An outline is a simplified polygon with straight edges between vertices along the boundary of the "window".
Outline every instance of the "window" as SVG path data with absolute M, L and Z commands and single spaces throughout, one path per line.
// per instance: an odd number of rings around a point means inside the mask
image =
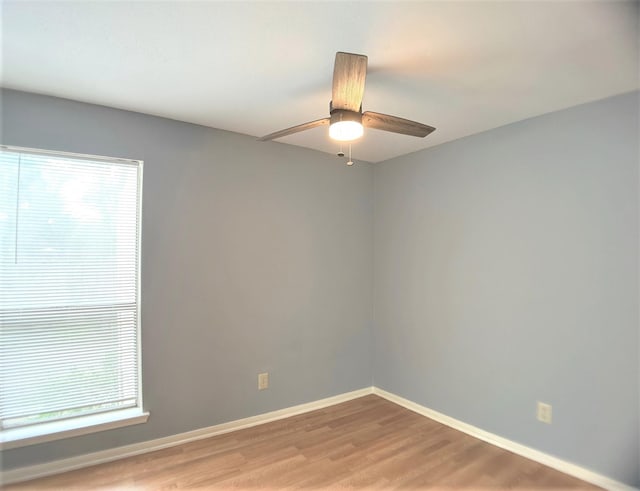
M 139 263 L 142 162 L 2 147 L 0 158 L 0 433 L 4 448 L 48 440 L 147 420 L 142 408 L 140 384 L 139 287 Z

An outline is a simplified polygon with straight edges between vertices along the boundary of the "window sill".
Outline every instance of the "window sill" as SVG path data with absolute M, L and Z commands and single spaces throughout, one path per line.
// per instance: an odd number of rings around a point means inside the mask
M 86 416 L 25 427 L 4 430 L 0 432 L 0 449 L 6 450 L 66 438 L 88 434 L 146 422 L 149 416 L 149 412 L 144 412 L 138 408 L 114 411 L 107 413 Z

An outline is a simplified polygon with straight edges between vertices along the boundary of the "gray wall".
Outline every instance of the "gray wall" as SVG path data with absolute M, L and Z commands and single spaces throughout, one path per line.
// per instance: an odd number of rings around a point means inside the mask
M 372 166 L 365 163 L 350 167 L 326 154 L 277 143 L 260 143 L 255 138 L 145 115 L 13 91 L 2 92 L 3 144 L 145 160 L 144 176 L 142 248 L 142 330 L 144 402 L 152 417 L 145 424 L 3 452 L 3 468 L 14 468 L 174 434 L 323 398 L 371 385 L 370 347 L 372 314 Z M 257 391 L 257 372 L 270 371 L 270 389 Z
M 178 433 L 325 397 L 371 385 L 372 380 L 382 388 L 482 428 L 626 482 L 638 484 L 639 405 L 638 254 L 638 94 L 625 95 L 528 120 L 380 164 L 347 167 L 331 156 L 276 143 L 260 143 L 249 137 L 124 111 L 4 90 L 2 101 L 3 144 L 145 159 L 143 246 L 143 375 L 145 404 L 152 414 L 147 424 L 3 452 L 4 468 L 13 468 Z M 549 426 L 535 421 L 536 400 L 553 404 L 554 422 Z M 257 392 L 256 373 L 269 370 L 272 388 Z M 375 308 L 374 347 L 370 346 L 372 304 Z
M 375 165 L 374 175 L 374 382 L 377 386 L 468 423 L 628 483 L 640 484 L 639 468 L 638 195 L 638 93 L 624 95 L 527 120 Z M 546 425 L 535 420 L 535 408 L 537 400 L 553 404 L 553 425 Z

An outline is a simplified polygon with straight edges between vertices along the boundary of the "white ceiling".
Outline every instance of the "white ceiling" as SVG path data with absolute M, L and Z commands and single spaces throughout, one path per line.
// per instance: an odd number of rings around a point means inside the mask
M 423 139 L 371 130 L 353 146 L 354 159 L 376 162 L 526 118 L 638 88 L 638 3 L 613 1 L 566 1 L 292 2 L 88 1 L 74 2 L 3 2 L 2 33 L 2 86 L 152 114 L 256 136 L 327 116 L 335 51 L 367 54 L 370 64 L 362 109 L 395 115 L 435 126 L 437 131 Z M 288 143 L 333 153 L 339 148 L 328 137 L 327 126 L 279 140 Z

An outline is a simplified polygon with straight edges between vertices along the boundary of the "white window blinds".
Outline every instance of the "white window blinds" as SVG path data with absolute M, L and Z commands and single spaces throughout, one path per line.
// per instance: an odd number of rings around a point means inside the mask
M 141 162 L 83 157 L 4 148 L 0 153 L 0 428 L 7 429 L 140 405 L 139 380 L 139 234 L 140 222 Z

